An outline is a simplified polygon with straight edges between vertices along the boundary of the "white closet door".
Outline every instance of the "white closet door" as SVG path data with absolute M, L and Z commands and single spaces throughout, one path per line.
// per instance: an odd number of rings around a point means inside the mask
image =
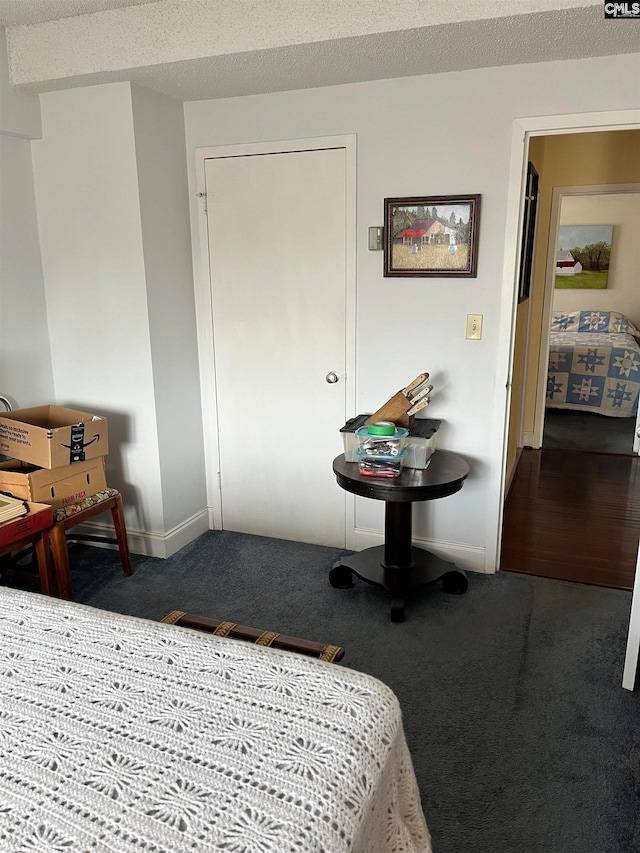
M 206 179 L 220 462 L 222 519 L 224 529 L 319 544 L 345 546 L 345 498 L 332 473 L 331 460 L 343 449 L 339 431 L 346 419 L 345 392 L 346 212 L 345 149 L 330 149 L 207 159 Z

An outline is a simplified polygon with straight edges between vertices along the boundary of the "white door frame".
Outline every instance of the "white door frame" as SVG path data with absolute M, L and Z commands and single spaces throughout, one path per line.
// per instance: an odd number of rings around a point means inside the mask
M 195 148 L 196 191 L 201 202 L 198 206 L 199 269 L 195 277 L 195 293 L 203 420 L 207 499 L 210 529 L 222 529 L 222 501 L 219 476 L 220 466 L 213 324 L 213 307 L 210 275 L 206 201 L 205 160 L 214 158 L 310 151 L 322 149 L 345 148 L 346 211 L 345 215 L 346 249 L 345 279 L 346 283 L 346 301 L 345 330 L 346 354 L 345 397 L 347 412 L 355 412 L 356 304 L 356 134 L 228 145 Z M 347 494 L 345 523 L 347 548 L 352 548 L 355 526 L 355 498 Z M 337 423 L 336 432 L 343 426 Z
M 632 599 L 630 619 L 626 650 L 622 684 L 623 688 L 633 691 L 637 680 L 640 649 L 640 550 L 639 548 Z
M 558 187 L 553 188 L 549 233 L 548 248 L 546 260 L 544 298 L 542 316 L 542 330 L 541 334 L 534 417 L 533 433 L 524 433 L 521 437 L 523 444 L 537 448 L 542 446 L 545 416 L 546 380 L 548 369 L 551 317 L 552 313 L 555 273 L 555 241 L 558 231 L 562 200 L 569 196 L 579 196 L 609 194 L 636 194 L 640 192 L 640 183 L 618 184 Z M 640 409 L 639 412 L 637 426 L 640 426 Z M 639 443 L 635 437 L 634 447 Z
M 494 572 L 498 570 L 501 545 L 506 479 L 506 458 L 517 301 L 517 277 L 521 232 L 522 202 L 526 177 L 529 141 L 532 136 L 634 129 L 640 129 L 640 109 L 610 111 L 514 119 L 513 123 L 507 206 L 504 256 L 499 329 L 506 330 L 499 343 L 497 356 L 496 375 L 504 378 L 504 382 L 498 379 L 494 396 L 494 421 L 491 433 L 492 439 L 491 458 L 501 460 L 490 476 L 488 501 L 487 558 L 487 571 Z M 629 643 L 624 673 L 637 670 L 640 630 L 640 586 L 636 572 L 636 579 L 629 632 L 629 638 L 637 638 Z

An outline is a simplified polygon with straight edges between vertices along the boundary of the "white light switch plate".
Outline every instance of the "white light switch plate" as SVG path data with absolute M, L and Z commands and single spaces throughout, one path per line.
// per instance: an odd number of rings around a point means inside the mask
M 467 314 L 466 334 L 466 338 L 472 340 L 480 340 L 482 336 L 483 315 L 479 314 Z

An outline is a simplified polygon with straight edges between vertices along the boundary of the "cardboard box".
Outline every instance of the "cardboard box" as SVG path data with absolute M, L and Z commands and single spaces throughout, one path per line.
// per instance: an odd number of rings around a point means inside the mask
M 43 468 L 53 468 L 71 465 L 108 454 L 107 418 L 68 408 L 48 405 L 33 408 L 21 409 L 3 413 L 0 419 L 0 454 Z
M 99 458 L 51 469 L 38 467 L 16 460 L 0 462 L 0 491 L 20 499 L 49 505 L 56 509 L 81 500 L 107 488 L 103 456 Z
M 51 506 L 38 503 L 28 502 L 29 510 L 27 514 L 19 518 L 0 525 L 0 548 L 18 544 L 22 541 L 36 535 L 40 531 L 52 525 L 53 521 L 53 510 Z

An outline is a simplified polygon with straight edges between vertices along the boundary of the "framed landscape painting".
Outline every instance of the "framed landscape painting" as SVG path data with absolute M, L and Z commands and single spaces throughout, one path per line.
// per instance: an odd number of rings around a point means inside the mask
M 607 289 L 612 245 L 613 225 L 582 225 L 580 226 L 560 226 L 558 230 L 555 276 L 555 287 L 559 289 Z
M 384 277 L 412 276 L 417 277 L 477 277 L 478 232 L 480 208 L 480 195 L 442 196 L 395 198 L 384 199 Z

